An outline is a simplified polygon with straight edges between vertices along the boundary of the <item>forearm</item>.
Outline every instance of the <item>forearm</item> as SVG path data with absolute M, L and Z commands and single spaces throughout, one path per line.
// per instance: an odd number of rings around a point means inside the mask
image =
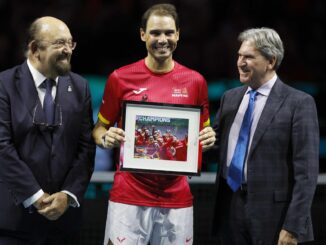
M 13 124 L 12 111 L 11 104 L 11 99 L 8 95 L 8 93 L 5 93 L 6 89 L 0 81 L 0 170 L 0 178 L 5 185 L 8 190 L 10 190 L 14 198 L 13 199 L 17 205 L 21 203 L 29 197 L 36 193 L 40 189 L 41 189 L 32 172 L 27 163 L 21 157 L 21 153 L 15 142 L 19 140 L 19 144 L 24 144 L 24 139 L 17 138 L 18 140 L 15 139 L 15 134 Z
M 102 147 L 102 142 L 103 142 L 102 140 L 103 136 L 107 131 L 106 127 L 101 123 L 99 122 L 97 122 L 95 126 L 92 134 L 93 136 L 93 138 L 96 144 L 97 145 L 101 147 Z
M 317 114 L 314 102 L 310 97 L 307 97 L 297 104 L 299 105 L 293 116 L 292 143 L 293 154 L 292 161 L 294 182 L 292 193 L 292 198 L 288 208 L 283 227 L 287 230 L 298 234 L 306 232 L 308 222 L 310 217 L 311 207 L 317 182 L 319 161 L 319 135 Z
M 95 152 L 96 148 L 92 135 L 93 124 L 91 118 L 91 114 L 86 114 L 85 119 L 80 132 L 79 139 L 77 143 L 77 148 L 71 153 L 72 161 L 70 165 L 69 171 L 66 175 L 64 183 L 61 187 L 61 190 L 65 190 L 72 193 L 76 196 L 78 200 L 82 199 L 90 180 L 92 174 L 94 169 Z

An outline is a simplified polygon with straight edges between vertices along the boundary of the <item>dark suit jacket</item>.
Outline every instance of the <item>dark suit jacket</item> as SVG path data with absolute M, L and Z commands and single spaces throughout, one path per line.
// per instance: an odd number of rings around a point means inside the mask
M 311 96 L 288 86 L 278 79 L 272 89 L 258 123 L 248 155 L 247 172 L 247 180 L 248 190 L 247 199 L 252 221 L 252 228 L 258 238 L 263 237 L 268 241 L 275 241 L 278 237 L 281 227 L 298 235 L 299 242 L 308 241 L 313 239 L 312 225 L 310 211 L 318 176 L 319 154 L 319 129 L 315 102 Z M 229 205 L 232 193 L 221 176 L 221 172 L 225 167 L 229 132 L 242 99 L 248 86 L 242 86 L 226 92 L 222 98 L 219 110 L 216 117 L 214 128 L 217 132 L 220 167 L 216 183 L 221 183 L 218 191 L 215 208 L 217 220 L 222 222 Z
M 23 231 L 30 229 L 37 229 L 37 223 L 43 227 L 49 222 L 37 213 L 29 214 L 27 209 L 21 203 L 41 189 L 48 193 L 54 193 L 62 190 L 66 190 L 74 194 L 81 203 L 93 170 L 95 147 L 91 134 L 93 126 L 91 99 L 87 81 L 80 76 L 71 72 L 68 76 L 59 77 L 56 99 L 56 104 L 60 105 L 62 113 L 62 125 L 51 133 L 33 125 L 33 111 L 36 105 L 40 103 L 33 79 L 26 63 L 0 73 L 0 210 L 0 230 Z M 68 227 L 78 227 L 78 221 L 80 217 L 80 208 L 70 208 L 57 222 Z

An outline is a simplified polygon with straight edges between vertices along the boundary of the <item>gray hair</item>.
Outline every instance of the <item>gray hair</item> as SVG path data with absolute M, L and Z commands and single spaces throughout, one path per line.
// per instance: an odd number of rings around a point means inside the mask
M 40 19 L 42 18 L 37 18 L 32 22 L 27 31 L 27 35 L 25 51 L 25 57 L 28 58 L 28 55 L 29 57 L 31 51 L 29 45 L 32 41 L 37 40 L 40 32 L 41 30 L 41 26 Z
M 270 28 L 263 27 L 261 28 L 256 28 L 248 29 L 244 31 L 239 34 L 238 39 L 240 42 L 249 41 L 253 41 L 256 47 L 264 57 L 270 60 L 274 57 L 276 58 L 275 70 L 277 70 L 279 67 L 283 59 L 284 55 L 284 50 L 282 41 L 280 37 L 276 31 Z

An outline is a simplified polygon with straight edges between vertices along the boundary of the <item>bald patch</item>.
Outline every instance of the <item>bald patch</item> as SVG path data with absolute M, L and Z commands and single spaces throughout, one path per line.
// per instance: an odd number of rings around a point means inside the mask
M 50 28 L 49 24 L 42 24 L 39 26 L 41 26 L 40 30 L 41 32 L 45 31 L 49 31 L 50 29 Z
M 45 32 L 50 30 L 54 28 L 58 28 L 60 31 L 64 31 L 64 30 L 68 29 L 68 28 L 65 23 L 58 19 L 50 16 L 45 16 L 47 17 L 42 17 L 36 20 L 36 25 L 37 23 L 40 27 L 40 31 L 42 32 L 45 31 Z
M 40 30 L 41 32 L 45 32 L 51 30 L 51 28 L 54 28 L 53 25 L 52 25 L 48 23 L 44 23 L 40 25 Z M 64 30 L 68 29 L 66 25 L 64 24 L 61 24 L 54 26 L 60 30 L 60 31 L 64 31 Z
M 45 16 L 47 17 L 42 17 L 36 20 L 35 20 L 34 24 L 33 24 L 35 28 L 34 35 L 34 39 L 42 40 L 53 41 L 57 39 L 72 39 L 72 37 L 69 29 L 66 24 L 62 21 L 56 18 L 49 16 Z

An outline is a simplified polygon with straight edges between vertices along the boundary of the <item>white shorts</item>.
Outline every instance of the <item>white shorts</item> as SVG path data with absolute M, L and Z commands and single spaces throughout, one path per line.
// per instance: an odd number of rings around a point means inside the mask
M 161 208 L 140 206 L 124 204 L 109 201 L 105 232 L 104 245 L 108 245 L 110 240 L 115 245 L 148 245 L 148 241 L 152 245 L 189 245 L 193 244 L 193 207 L 183 208 Z

